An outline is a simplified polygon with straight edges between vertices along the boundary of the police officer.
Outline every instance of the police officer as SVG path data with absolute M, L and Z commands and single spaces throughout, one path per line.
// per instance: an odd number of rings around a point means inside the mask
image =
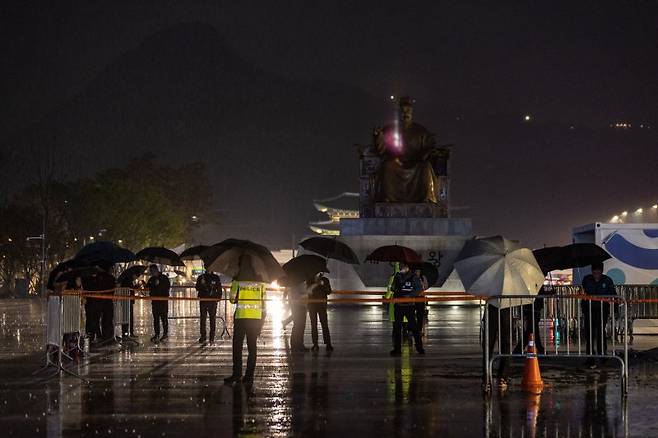
M 168 338 L 168 300 L 152 300 L 152 312 L 154 328 L 154 335 L 150 341 L 156 344 Z M 153 264 L 149 266 L 149 271 L 151 275 L 147 283 L 147 287 L 151 297 L 168 297 L 170 290 L 170 281 L 168 277 L 159 271 L 157 265 Z M 160 322 L 164 331 L 160 339 Z
M 250 255 L 243 255 L 240 261 L 240 271 L 232 283 L 231 288 L 230 301 L 235 304 L 233 343 L 232 347 L 233 361 L 233 370 L 232 375 L 224 379 L 224 383 L 232 383 L 241 381 L 245 383 L 253 383 L 257 354 L 257 339 L 261 331 L 265 316 L 265 307 L 266 285 L 254 271 L 251 264 L 251 259 Z M 248 352 L 247 366 L 244 376 L 242 378 L 242 350 L 245 336 L 247 340 Z
M 419 354 L 424 354 L 421 336 L 416 323 L 414 302 L 402 303 L 395 303 L 394 308 L 394 320 L 393 329 L 394 349 L 389 353 L 393 356 L 397 356 L 401 355 L 401 346 L 403 323 L 403 318 L 407 319 L 409 327 L 413 334 L 416 349 Z M 395 298 L 413 298 L 418 296 L 422 289 L 420 279 L 410 269 L 408 265 L 401 263 L 399 272 L 395 275 L 391 289 L 392 289 Z
M 586 354 L 590 354 L 607 355 L 607 340 L 605 332 L 605 327 L 609 317 L 611 303 L 599 301 L 581 300 L 581 308 L 584 318 L 586 336 Z M 585 276 L 582 281 L 582 286 L 586 295 L 617 295 L 613 280 L 608 276 L 603 274 L 603 263 L 598 262 L 591 265 L 592 274 Z M 589 358 L 586 365 L 592 368 L 596 366 L 594 359 Z
M 216 317 L 218 301 L 204 301 L 199 301 L 200 313 L 200 336 L 199 343 L 203 344 L 207 341 L 206 328 L 206 320 L 209 315 L 210 336 L 209 337 L 210 344 L 214 342 L 216 329 Z M 197 278 L 196 287 L 198 294 L 198 298 L 222 298 L 222 287 L 220 277 L 214 273 L 206 271 Z

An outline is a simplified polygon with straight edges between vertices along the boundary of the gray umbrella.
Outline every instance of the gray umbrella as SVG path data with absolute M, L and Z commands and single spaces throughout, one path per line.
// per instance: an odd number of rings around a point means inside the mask
M 536 295 L 543 284 L 544 276 L 531 250 L 524 248 L 519 248 L 517 244 L 499 235 L 487 238 L 473 239 L 466 242 L 454 265 L 467 292 L 479 296 L 514 295 Z M 507 307 L 515 305 L 528 303 L 532 300 L 523 300 L 503 300 L 489 303 L 502 307 Z

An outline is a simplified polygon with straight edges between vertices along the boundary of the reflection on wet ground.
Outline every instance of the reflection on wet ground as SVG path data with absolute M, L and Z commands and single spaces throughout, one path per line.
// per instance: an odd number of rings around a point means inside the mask
M 231 348 L 229 339 L 204 348 L 198 344 L 198 320 L 180 318 L 170 321 L 171 340 L 157 346 L 150 344 L 150 316 L 138 303 L 140 345 L 123 349 L 117 346 L 92 350 L 88 357 L 70 367 L 89 380 L 89 385 L 69 376 L 47 380 L 30 376 L 42 363 L 43 324 L 42 305 L 38 300 L 0 300 L 0 428 L 5 436 L 207 436 L 417 436 L 564 437 L 658 436 L 656 384 L 657 360 L 639 357 L 632 365 L 627 404 L 621 400 L 617 369 L 611 365 L 588 371 L 572 362 L 541 365 L 544 379 L 550 385 L 541 396 L 528 396 L 519 389 L 519 367 L 514 368 L 515 376 L 509 390 L 485 398 L 481 389 L 478 308 L 431 307 L 426 356 L 417 356 L 411 346 L 405 347 L 402 357 L 390 359 L 390 328 L 386 312 L 379 306 L 331 307 L 329 315 L 335 351 L 329 355 L 322 347 L 319 353 L 290 353 L 286 334 L 278 320 L 267 324 L 260 342 L 256 381 L 252 387 L 223 385 L 222 378 L 230 373 Z

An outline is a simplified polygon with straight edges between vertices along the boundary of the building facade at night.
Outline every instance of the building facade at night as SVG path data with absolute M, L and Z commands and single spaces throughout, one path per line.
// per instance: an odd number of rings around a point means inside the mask
M 325 199 L 313 200 L 314 207 L 317 211 L 326 215 L 328 219 L 310 222 L 309 227 L 314 233 L 325 236 L 336 236 L 340 235 L 340 220 L 344 218 L 359 218 L 359 194 L 351 192 L 344 192 L 339 195 Z

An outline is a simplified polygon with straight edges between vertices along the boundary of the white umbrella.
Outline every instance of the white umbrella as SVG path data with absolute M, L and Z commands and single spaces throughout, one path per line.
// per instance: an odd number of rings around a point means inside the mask
M 474 239 L 466 242 L 454 265 L 467 291 L 473 295 L 482 296 L 509 295 L 536 295 L 544 282 L 544 276 L 531 250 L 526 248 L 520 248 L 513 242 L 500 236 L 487 237 L 489 238 Z M 517 305 L 530 303 L 533 299 L 507 299 L 489 301 L 489 303 L 503 308 Z

